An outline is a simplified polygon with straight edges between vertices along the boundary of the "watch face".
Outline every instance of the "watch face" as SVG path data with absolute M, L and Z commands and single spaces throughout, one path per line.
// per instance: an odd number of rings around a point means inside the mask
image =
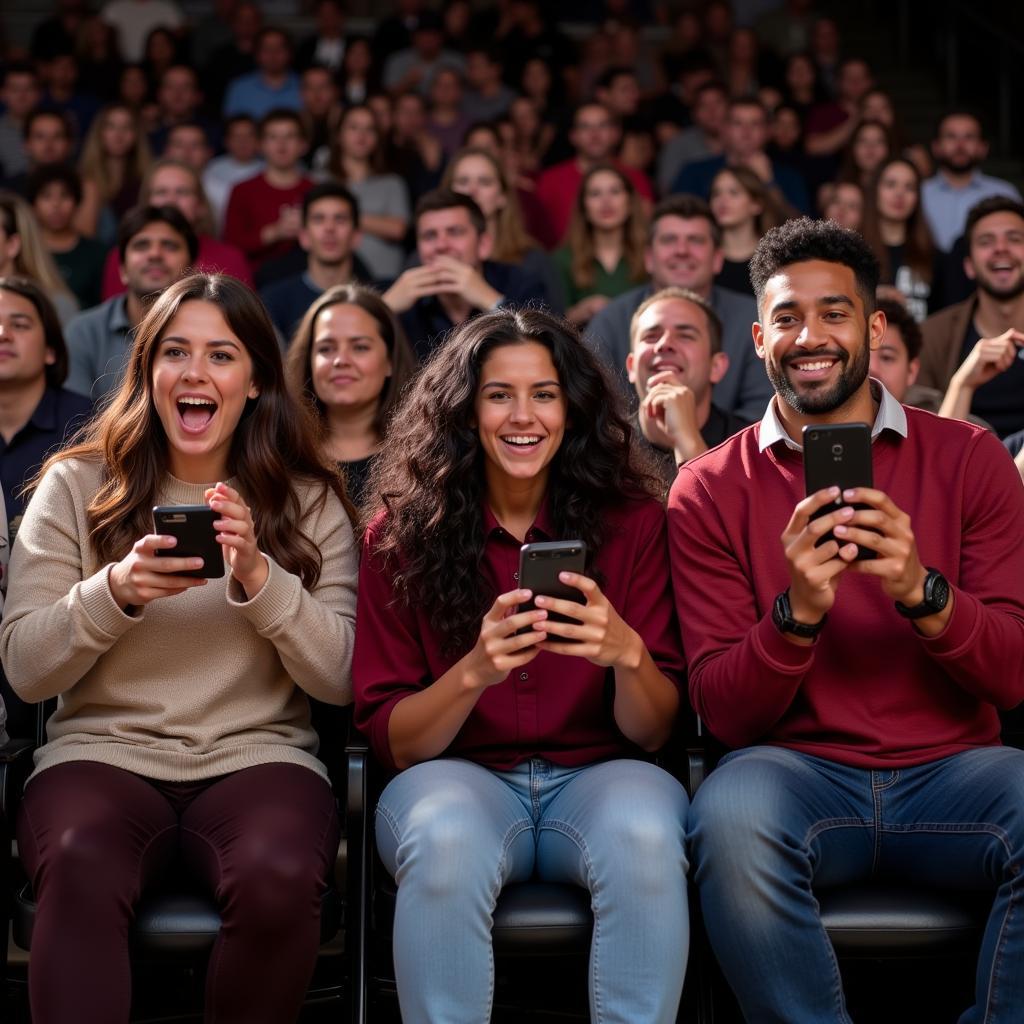
M 942 609 L 946 606 L 949 594 L 949 585 L 947 580 L 941 576 L 937 576 L 933 578 L 933 583 L 929 597 L 929 603 L 937 608 Z

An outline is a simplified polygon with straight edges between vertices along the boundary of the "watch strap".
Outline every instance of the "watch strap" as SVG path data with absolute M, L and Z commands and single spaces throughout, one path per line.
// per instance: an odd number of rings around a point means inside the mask
M 773 606 L 772 619 L 777 629 L 782 633 L 788 633 L 804 639 L 815 639 L 826 623 L 828 618 L 827 614 L 823 615 L 819 622 L 813 624 L 809 624 L 796 621 L 793 617 L 788 588 L 777 596 Z

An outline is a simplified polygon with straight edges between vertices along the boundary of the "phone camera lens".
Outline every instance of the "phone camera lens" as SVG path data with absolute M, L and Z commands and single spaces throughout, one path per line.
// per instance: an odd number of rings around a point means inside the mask
M 843 444 L 834 444 L 831 449 L 834 456 L 842 456 L 844 449 Z
M 531 552 L 529 556 L 531 560 L 535 560 L 537 558 L 537 554 L 535 552 Z
M 810 434 L 810 439 L 812 442 L 816 442 L 818 440 L 819 436 L 816 432 Z

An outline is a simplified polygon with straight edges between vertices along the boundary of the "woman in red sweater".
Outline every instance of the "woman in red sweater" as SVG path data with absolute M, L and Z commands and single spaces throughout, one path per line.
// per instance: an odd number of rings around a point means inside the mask
M 567 323 L 537 310 L 491 312 L 461 326 L 424 369 L 394 417 L 370 490 L 381 497 L 365 538 L 357 610 L 355 713 L 378 758 L 396 774 L 382 795 L 376 817 L 378 851 L 399 884 L 394 929 L 396 975 L 403 1018 L 420 1022 L 488 1020 L 493 986 L 490 919 L 502 885 L 531 878 L 574 883 L 589 889 L 595 918 L 590 977 L 591 1010 L 595 1020 L 668 1023 L 675 1020 L 687 956 L 686 865 L 683 837 L 688 798 L 679 783 L 644 758 L 667 741 L 680 703 L 682 656 L 669 594 L 664 516 L 655 481 L 635 460 L 631 431 L 596 362 Z M 517 610 L 534 595 L 518 586 L 520 544 L 554 540 L 583 540 L 589 556 L 584 574 L 561 573 L 562 582 L 580 593 L 583 605 L 536 594 L 537 610 Z M 578 625 L 555 620 L 569 613 Z

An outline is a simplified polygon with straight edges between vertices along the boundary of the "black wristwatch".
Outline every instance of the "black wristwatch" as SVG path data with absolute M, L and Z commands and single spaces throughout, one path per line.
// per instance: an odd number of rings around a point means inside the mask
M 798 622 L 793 618 L 788 589 L 778 595 L 773 605 L 772 618 L 774 624 L 781 633 L 789 633 L 804 639 L 815 639 L 826 623 L 828 617 L 826 613 L 816 624 L 809 624 Z
M 950 592 L 950 587 L 948 581 L 937 569 L 928 568 L 923 587 L 924 598 L 919 604 L 909 607 L 898 601 L 894 603 L 897 611 L 903 617 L 914 620 L 942 612 L 948 603 Z

